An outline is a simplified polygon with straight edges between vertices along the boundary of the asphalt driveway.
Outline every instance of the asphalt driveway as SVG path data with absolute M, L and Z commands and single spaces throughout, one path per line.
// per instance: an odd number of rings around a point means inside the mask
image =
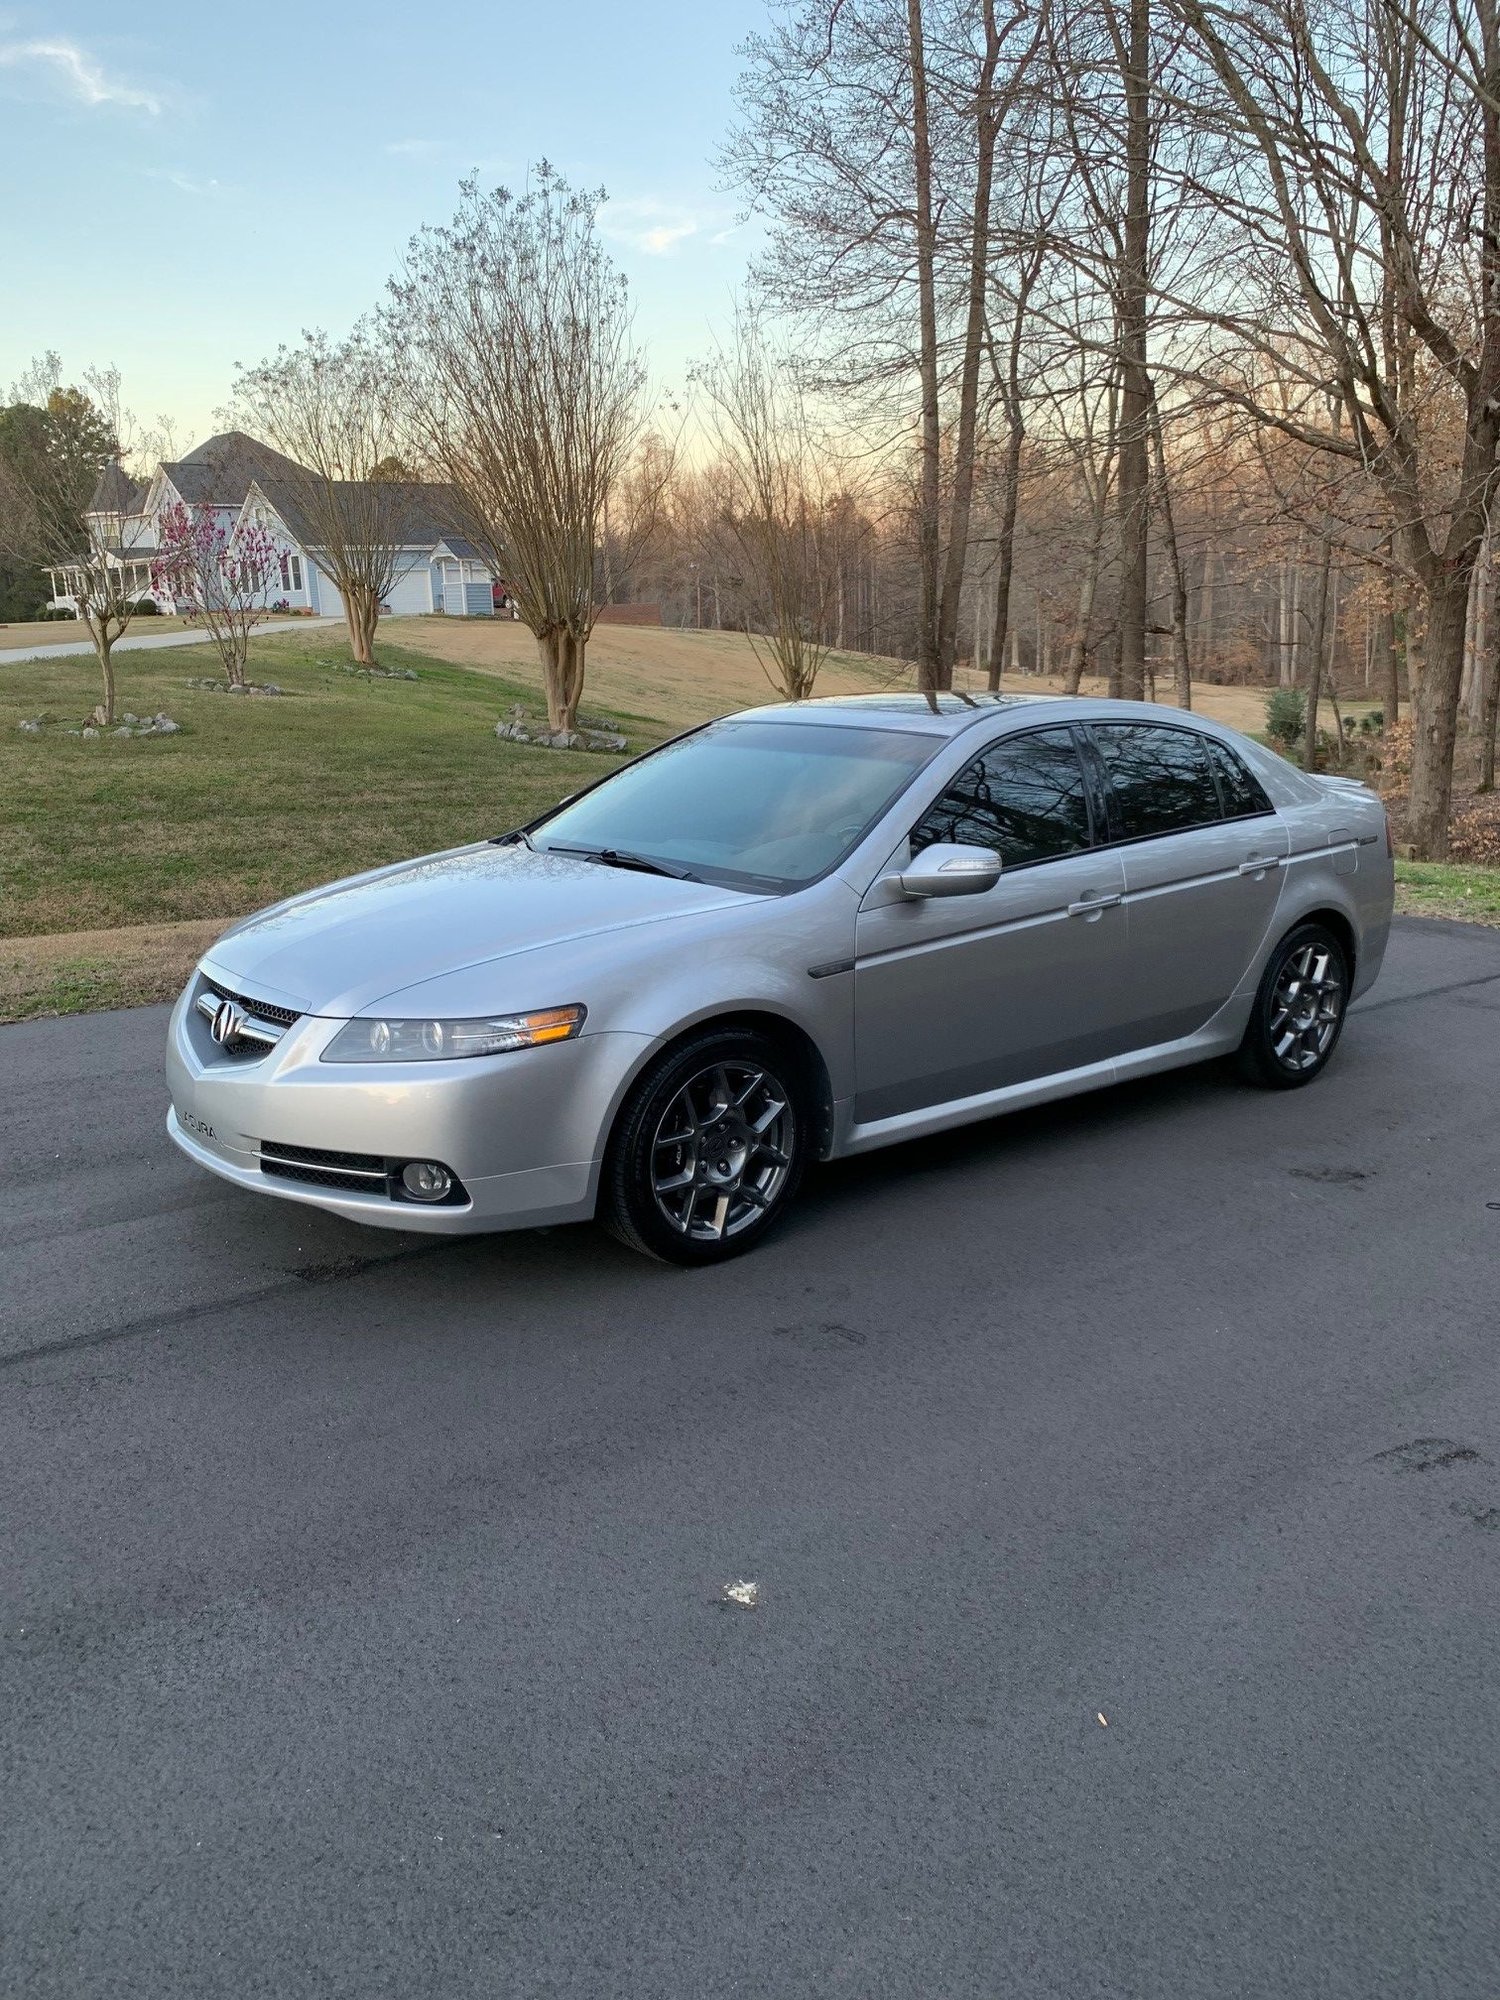
M 481 1996 L 662 2000 L 786 1996 L 1491 1999 L 1500 1980 L 1500 933 L 1406 921 L 1327 1078 L 1286 1098 L 1243 1090 L 1217 1069 L 1182 1074 L 823 1171 L 775 1245 L 724 1269 L 685 1274 L 645 1264 L 587 1229 L 444 1244 L 374 1233 L 227 1189 L 181 1162 L 162 1133 L 161 1009 L 0 1028 L 0 1992 L 72 2000 Z

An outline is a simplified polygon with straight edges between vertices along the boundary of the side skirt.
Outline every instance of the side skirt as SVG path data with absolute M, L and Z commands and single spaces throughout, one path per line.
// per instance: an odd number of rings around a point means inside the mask
M 828 1158 L 850 1156 L 1141 1077 L 1199 1063 L 1233 1052 L 1242 1040 L 1252 995 L 1236 995 L 1204 1026 L 1191 1035 L 1122 1056 L 864 1124 L 848 1123 L 836 1136 Z M 848 1100 L 837 1108 L 841 1121 L 850 1117 Z

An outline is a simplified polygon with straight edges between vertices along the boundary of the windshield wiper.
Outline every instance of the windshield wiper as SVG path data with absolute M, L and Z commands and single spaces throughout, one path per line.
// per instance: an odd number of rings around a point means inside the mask
M 531 850 L 536 851 L 528 833 L 523 827 L 500 836 L 492 837 L 488 844 L 500 845 L 521 844 Z
M 547 851 L 572 855 L 610 867 L 662 876 L 685 881 L 697 882 L 701 879 L 690 871 L 679 868 L 632 853 L 611 848 L 593 850 L 557 847 Z

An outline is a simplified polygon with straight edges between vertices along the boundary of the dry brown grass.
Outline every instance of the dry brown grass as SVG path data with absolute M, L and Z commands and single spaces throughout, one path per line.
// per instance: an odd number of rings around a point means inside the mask
M 745 635 L 739 633 L 605 625 L 597 628 L 588 646 L 584 712 L 624 713 L 668 718 L 681 725 L 778 699 Z M 525 625 L 509 620 L 421 617 L 389 621 L 380 628 L 391 640 L 469 669 L 535 685 L 540 706 L 541 682 L 535 641 Z M 854 653 L 831 654 L 816 686 L 819 694 L 869 693 L 890 685 L 910 685 L 912 670 L 903 663 Z
M 200 956 L 228 925 L 228 918 L 0 940 L 0 1022 L 108 1008 L 142 1005 L 176 997 Z
M 14 650 L 24 650 L 36 646 L 90 643 L 90 633 L 81 620 L 57 620 L 11 623 L 0 622 L 0 654 Z M 188 629 L 186 620 L 179 617 L 157 616 L 134 620 L 126 637 L 136 637 Z

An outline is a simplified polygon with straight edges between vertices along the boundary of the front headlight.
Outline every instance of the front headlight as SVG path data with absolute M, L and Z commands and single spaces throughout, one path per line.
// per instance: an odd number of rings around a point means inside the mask
M 452 1020 L 353 1019 L 343 1026 L 323 1053 L 322 1061 L 358 1063 L 429 1061 L 491 1055 L 571 1039 L 580 1034 L 587 1012 L 583 1005 L 573 1005 L 530 1013 Z

